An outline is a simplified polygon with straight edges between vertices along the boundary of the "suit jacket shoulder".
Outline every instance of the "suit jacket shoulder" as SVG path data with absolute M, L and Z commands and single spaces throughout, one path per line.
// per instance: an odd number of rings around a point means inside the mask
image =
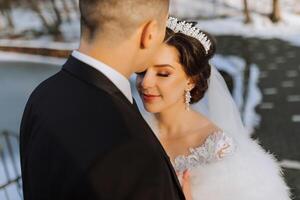
M 71 59 L 65 67 L 59 72 L 39 85 L 32 94 L 29 99 L 23 116 L 21 128 L 21 152 L 22 174 L 24 185 L 24 199 L 41 199 L 46 192 L 50 199 L 96 199 L 116 197 L 115 199 L 140 199 L 152 190 L 156 191 L 148 198 L 157 199 L 166 199 L 166 194 L 174 195 L 174 199 L 178 199 L 178 196 L 182 195 L 180 190 L 176 191 L 176 181 L 166 163 L 158 144 L 151 135 L 150 131 L 137 113 L 120 92 L 112 83 L 92 68 Z M 122 166 L 129 173 L 125 176 L 121 170 Z M 132 190 L 140 182 L 139 188 Z M 151 176 L 145 174 L 150 172 Z M 36 184 L 42 182 L 46 184 Z

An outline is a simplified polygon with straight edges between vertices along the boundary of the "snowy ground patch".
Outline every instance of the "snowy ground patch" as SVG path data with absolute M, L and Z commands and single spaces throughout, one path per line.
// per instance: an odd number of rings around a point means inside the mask
M 193 0 L 186 1 L 182 0 L 174 0 L 171 9 L 171 14 L 183 19 L 198 21 L 198 26 L 202 29 L 216 35 L 237 35 L 247 37 L 256 37 L 266 39 L 277 38 L 289 42 L 294 45 L 300 46 L 300 2 L 295 0 L 282 0 L 281 7 L 282 21 L 275 24 L 266 16 L 270 14 L 272 7 L 272 1 L 268 0 L 256 1 L 248 1 L 251 13 L 252 23 L 248 24 L 244 24 L 243 5 L 241 0 L 230 0 L 216 1 L 218 0 L 211 1 L 205 0 L 201 1 Z
M 0 61 L 5 62 L 9 61 L 20 62 L 40 63 L 44 64 L 57 65 L 59 66 L 63 64 L 63 63 L 67 60 L 62 58 L 58 58 L 47 56 L 43 56 L 26 54 L 7 52 L 1 52 L 0 50 Z
M 231 17 L 226 19 L 215 19 L 206 21 L 202 20 L 198 21 L 198 26 L 207 31 L 213 34 L 218 35 L 240 35 L 246 37 L 256 37 L 264 39 L 270 39 L 275 38 L 283 40 L 289 42 L 293 45 L 300 46 L 300 17 L 285 12 L 283 21 L 277 24 L 273 24 L 269 19 L 258 14 L 253 14 L 252 17 L 253 23 L 245 25 L 243 23 L 244 17 L 240 16 Z

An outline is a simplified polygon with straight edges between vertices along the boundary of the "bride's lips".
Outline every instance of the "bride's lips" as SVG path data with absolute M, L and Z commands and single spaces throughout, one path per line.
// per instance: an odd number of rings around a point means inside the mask
M 144 101 L 149 102 L 151 102 L 159 98 L 161 96 L 159 95 L 155 95 L 142 93 L 142 97 Z

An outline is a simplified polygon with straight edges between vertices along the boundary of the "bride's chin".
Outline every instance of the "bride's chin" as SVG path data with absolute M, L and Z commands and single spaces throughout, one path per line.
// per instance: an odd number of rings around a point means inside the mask
M 162 109 L 157 107 L 158 106 L 152 105 L 154 104 L 150 105 L 144 104 L 144 107 L 146 111 L 153 114 L 161 112 Z

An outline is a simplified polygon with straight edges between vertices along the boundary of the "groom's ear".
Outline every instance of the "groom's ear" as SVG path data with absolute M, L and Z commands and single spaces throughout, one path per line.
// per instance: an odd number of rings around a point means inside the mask
M 140 40 L 140 48 L 142 49 L 146 49 L 154 45 L 157 39 L 158 35 L 158 33 L 159 29 L 158 24 L 156 20 L 151 20 L 144 24 L 143 24 L 142 28 L 142 32 Z

